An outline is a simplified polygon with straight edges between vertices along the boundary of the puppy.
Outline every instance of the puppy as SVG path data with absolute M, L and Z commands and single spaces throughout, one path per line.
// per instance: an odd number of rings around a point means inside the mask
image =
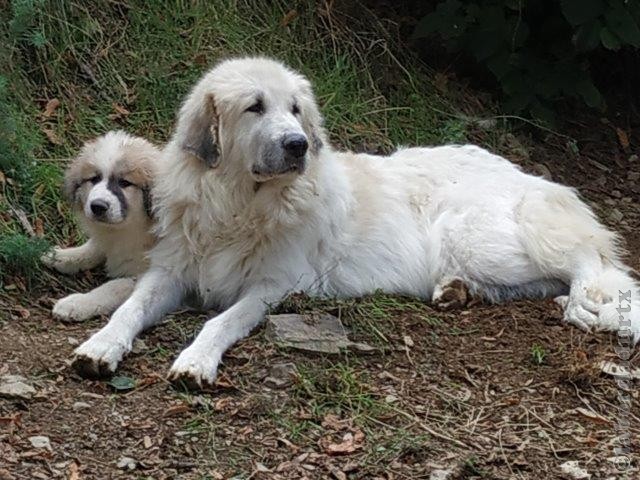
M 66 321 L 79 321 L 100 315 L 109 315 L 127 299 L 133 289 L 136 277 L 148 268 L 146 253 L 156 242 L 152 233 L 152 220 L 150 190 L 160 150 L 145 139 L 132 136 L 122 131 L 112 131 L 85 144 L 66 172 L 64 190 L 82 227 L 89 238 L 83 245 L 72 248 L 56 248 L 42 259 L 45 264 L 65 274 L 72 274 L 104 264 L 108 276 L 114 279 L 87 293 L 76 293 L 61 299 L 53 306 L 53 316 Z

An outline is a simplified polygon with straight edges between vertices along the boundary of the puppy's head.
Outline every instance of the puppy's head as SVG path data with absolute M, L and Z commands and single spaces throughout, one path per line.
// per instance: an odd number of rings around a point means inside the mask
M 322 120 L 309 81 L 300 74 L 273 60 L 262 58 L 242 58 L 224 61 L 206 74 L 194 88 L 181 109 L 176 135 L 183 149 L 210 167 L 220 167 L 221 171 L 242 171 L 259 183 L 282 177 L 294 178 L 304 173 L 310 162 L 314 161 L 323 144 L 325 137 L 322 127 Z
M 160 153 L 156 147 L 144 139 L 132 136 L 122 131 L 112 131 L 85 144 L 76 159 L 72 163 L 65 174 L 65 193 L 77 212 L 82 214 L 89 223 L 111 226 L 124 225 L 151 216 L 150 189 L 157 160 Z

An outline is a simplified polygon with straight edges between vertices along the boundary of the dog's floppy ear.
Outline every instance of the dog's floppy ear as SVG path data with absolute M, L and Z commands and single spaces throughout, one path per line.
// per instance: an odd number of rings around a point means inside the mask
M 207 166 L 211 168 L 218 167 L 220 160 L 220 153 L 218 145 L 219 119 L 217 112 L 213 95 L 209 94 L 197 105 L 185 105 L 185 114 L 182 121 L 186 122 L 182 145 L 182 149 L 200 159 Z
M 78 189 L 82 184 L 81 167 L 81 162 L 79 158 L 75 158 L 65 173 L 63 185 L 63 194 L 67 201 L 72 204 L 76 202 L 76 193 Z

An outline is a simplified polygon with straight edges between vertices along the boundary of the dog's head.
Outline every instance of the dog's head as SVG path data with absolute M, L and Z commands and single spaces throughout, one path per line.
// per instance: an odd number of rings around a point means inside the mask
M 181 148 L 210 167 L 220 167 L 220 171 L 235 172 L 240 168 L 258 182 L 264 182 L 277 178 L 288 177 L 292 179 L 304 173 L 309 163 L 313 161 L 322 147 L 325 137 L 322 127 L 322 121 L 309 81 L 304 77 L 273 60 L 262 58 L 243 58 L 224 61 L 207 73 L 194 88 L 181 109 L 177 127 L 176 138 Z
M 151 216 L 150 189 L 153 175 L 160 152 L 156 147 L 144 139 L 132 136 L 122 131 L 112 131 L 85 144 L 79 154 L 66 171 L 65 180 L 65 193 L 77 212 L 81 212 L 87 221 L 96 224 L 115 226 L 127 224 Z

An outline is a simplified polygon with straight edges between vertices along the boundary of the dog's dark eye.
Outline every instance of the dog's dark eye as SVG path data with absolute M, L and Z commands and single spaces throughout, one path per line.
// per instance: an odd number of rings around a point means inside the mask
M 251 112 L 260 114 L 264 113 L 264 105 L 262 101 L 263 100 L 259 100 L 245 110 L 247 112 Z
M 125 188 L 134 185 L 134 184 L 125 179 L 119 179 L 118 182 L 118 186 L 121 188 Z
M 297 104 L 294 104 L 292 108 L 292 114 L 294 115 L 298 115 L 300 112 L 300 110 Z
M 94 185 L 100 182 L 101 180 L 101 175 L 96 175 L 92 177 L 91 177 L 86 180 Z

